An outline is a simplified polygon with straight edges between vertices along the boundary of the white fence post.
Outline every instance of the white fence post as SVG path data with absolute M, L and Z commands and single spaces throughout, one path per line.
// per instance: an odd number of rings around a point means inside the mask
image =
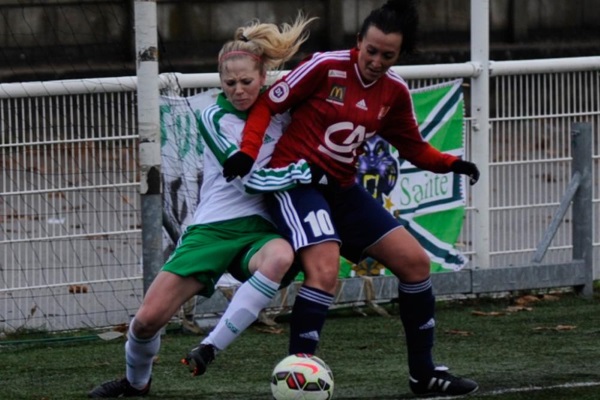
M 490 215 L 489 211 L 490 203 L 489 160 L 490 151 L 489 146 L 490 127 L 489 120 L 489 67 L 490 63 L 489 56 L 489 0 L 471 0 L 471 61 L 480 68 L 480 73 L 471 79 L 471 114 L 472 118 L 471 133 L 471 160 L 477 164 L 481 174 L 479 182 L 472 188 L 472 204 L 474 208 L 473 216 L 474 220 L 472 237 L 474 252 L 472 263 L 473 267 L 490 268 Z
M 162 238 L 161 156 L 160 128 L 159 111 L 159 88 L 156 1 L 135 1 L 134 7 L 135 21 L 136 52 L 137 72 L 138 126 L 140 142 L 139 149 L 140 173 L 141 173 L 140 188 L 142 212 L 142 245 L 144 292 L 145 294 L 155 276 L 161 268 L 163 261 Z

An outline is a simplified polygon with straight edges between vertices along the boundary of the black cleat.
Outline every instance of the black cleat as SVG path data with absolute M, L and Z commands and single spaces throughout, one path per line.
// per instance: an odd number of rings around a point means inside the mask
M 209 344 L 200 344 L 199 346 L 191 350 L 185 358 L 180 361 L 189 367 L 191 372 L 192 372 L 192 376 L 196 376 L 203 375 L 206 371 L 209 364 L 212 363 L 215 357 L 216 350 L 214 346 Z
M 88 398 L 108 398 L 131 397 L 139 397 L 147 395 L 149 393 L 151 384 L 151 378 L 150 380 L 144 389 L 137 389 L 131 386 L 126 377 L 122 379 L 105 382 L 88 392 Z
M 409 384 L 413 393 L 418 396 L 459 396 L 473 393 L 478 390 L 478 385 L 475 381 L 468 379 L 454 376 L 447 372 L 449 368 L 442 366 L 437 366 L 430 377 L 426 379 L 417 380 L 410 376 Z

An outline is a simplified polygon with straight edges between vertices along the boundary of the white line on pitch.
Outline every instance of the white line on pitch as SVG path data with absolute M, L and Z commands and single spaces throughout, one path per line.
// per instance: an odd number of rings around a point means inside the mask
M 488 392 L 477 392 L 473 394 L 479 397 L 488 397 L 512 393 L 525 392 L 529 392 L 547 390 L 557 389 L 564 388 L 572 388 L 587 387 L 600 386 L 600 382 L 582 382 L 580 383 L 570 383 L 558 385 L 548 386 L 533 386 L 518 388 L 511 388 L 496 390 Z M 445 397 L 435 397 L 431 398 L 428 398 L 428 400 L 445 400 L 453 398 Z
M 599 386 L 600 382 L 581 382 L 579 383 L 568 383 L 559 385 L 545 386 L 534 386 L 519 388 L 511 388 L 499 390 L 492 391 L 488 393 L 481 393 L 485 396 L 491 396 L 504 394 L 508 393 L 527 392 L 547 390 L 557 389 L 564 388 L 573 388 L 586 387 Z

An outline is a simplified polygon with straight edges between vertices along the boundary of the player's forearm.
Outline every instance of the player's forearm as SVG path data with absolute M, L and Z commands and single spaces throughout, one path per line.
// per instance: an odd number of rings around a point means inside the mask
M 433 147 L 427 143 L 424 143 L 418 151 L 411 151 L 406 154 L 405 158 L 418 168 L 437 173 L 446 173 L 451 172 L 451 165 L 460 158 L 449 154 L 443 153 Z
M 271 120 L 272 113 L 266 101 L 261 96 L 251 109 L 242 134 L 242 141 L 240 146 L 240 150 L 254 159 L 256 159 L 263 141 L 263 138 L 267 128 Z
M 291 164 L 285 167 L 277 168 L 263 168 L 254 170 L 244 184 L 247 193 L 260 193 L 287 190 L 292 188 L 299 184 L 310 184 L 312 177 L 310 168 L 305 160 L 301 160 L 296 163 Z

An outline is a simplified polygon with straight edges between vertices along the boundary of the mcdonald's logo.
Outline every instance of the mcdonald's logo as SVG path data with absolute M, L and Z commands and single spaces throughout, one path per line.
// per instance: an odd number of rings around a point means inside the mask
M 345 95 L 346 88 L 345 86 L 337 85 L 333 85 L 330 91 L 330 93 L 327 99 L 329 101 L 331 101 L 335 103 L 343 103 Z

